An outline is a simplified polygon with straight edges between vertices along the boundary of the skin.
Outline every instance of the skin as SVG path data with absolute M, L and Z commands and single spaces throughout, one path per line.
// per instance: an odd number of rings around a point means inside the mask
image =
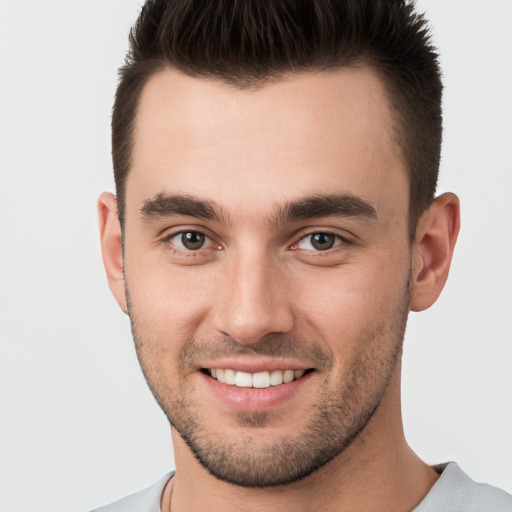
M 162 510 L 186 511 L 205 510 L 394 510 L 413 510 L 439 476 L 415 456 L 404 440 L 400 408 L 400 352 L 408 309 L 423 310 L 435 302 L 445 283 L 459 227 L 458 198 L 450 193 L 436 199 L 420 220 L 412 246 L 408 236 L 408 174 L 399 149 L 392 138 L 393 126 L 385 90 L 377 75 L 369 69 L 344 68 L 337 71 L 294 75 L 256 89 L 239 90 L 215 81 L 187 77 L 169 68 L 152 77 L 143 90 L 136 122 L 132 167 L 127 182 L 124 262 L 114 196 L 102 194 L 99 204 L 103 256 L 111 289 L 122 309 L 130 314 L 139 359 L 148 383 L 171 422 L 177 473 L 163 495 Z M 270 366 L 313 369 L 288 398 L 268 407 L 257 397 L 236 408 L 219 398 L 202 368 Z M 331 454 L 315 472 L 289 473 L 308 458 L 293 447 L 310 447 L 315 453 L 328 446 Z M 344 207 L 293 215 L 289 212 L 306 198 L 333 197 Z M 205 245 L 193 250 L 183 247 L 180 232 L 205 233 Z M 335 245 L 323 251 L 310 244 L 314 233 L 330 233 Z M 368 208 L 355 211 L 346 206 L 354 197 Z M 225 466 L 206 469 L 222 453 Z M 264 477 L 285 485 L 270 487 Z M 271 470 L 274 457 L 282 471 Z M 182 204 L 196 204 L 194 209 L 183 210 Z M 198 450 L 199 463 L 189 446 Z M 258 479 L 268 486 L 254 487 Z M 311 434 L 317 424 L 321 434 Z

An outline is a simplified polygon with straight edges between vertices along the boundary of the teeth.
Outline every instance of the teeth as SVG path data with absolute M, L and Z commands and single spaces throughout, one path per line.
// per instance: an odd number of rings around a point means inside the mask
M 294 379 L 294 371 L 292 370 L 285 370 L 283 374 L 283 382 L 286 383 L 292 382 Z
M 236 374 L 235 378 L 235 382 L 234 384 L 238 387 L 252 387 L 253 385 L 253 378 L 252 374 L 244 372 L 237 371 Z
M 265 371 L 264 372 L 260 372 L 253 374 L 252 379 L 252 386 L 255 388 L 266 388 L 270 387 L 271 383 L 270 375 L 269 372 Z
M 230 369 L 226 369 L 225 371 L 224 369 L 225 379 L 225 383 L 231 385 L 235 385 L 236 379 L 236 373 L 234 370 Z
M 280 370 L 275 370 L 270 373 L 270 383 L 272 386 L 279 385 L 283 383 L 283 372 Z
M 267 388 L 271 386 L 276 386 L 285 383 L 289 383 L 300 378 L 304 375 L 305 370 L 275 370 L 271 372 L 265 371 L 252 374 L 247 372 L 237 371 L 230 369 L 209 369 L 210 375 L 222 383 L 239 387 L 253 388 Z

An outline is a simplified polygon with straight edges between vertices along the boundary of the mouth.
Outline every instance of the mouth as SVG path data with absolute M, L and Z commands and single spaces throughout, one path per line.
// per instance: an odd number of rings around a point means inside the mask
M 223 384 L 241 388 L 252 388 L 263 389 L 290 383 L 301 379 L 305 375 L 312 372 L 313 368 L 305 370 L 301 369 L 295 370 L 291 369 L 266 371 L 262 371 L 254 373 L 239 371 L 229 368 L 223 369 L 217 368 L 205 368 L 200 371 Z

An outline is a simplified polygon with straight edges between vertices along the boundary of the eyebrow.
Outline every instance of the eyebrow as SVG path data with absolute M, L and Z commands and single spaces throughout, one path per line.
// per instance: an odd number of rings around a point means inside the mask
M 227 215 L 212 201 L 200 199 L 189 195 L 177 194 L 168 194 L 160 193 L 152 198 L 145 200 L 140 211 L 143 218 L 147 220 L 154 219 L 159 219 L 175 215 L 184 215 L 217 222 L 227 224 L 228 220 Z
M 377 213 L 375 207 L 369 202 L 359 197 L 349 194 L 318 195 L 287 203 L 280 206 L 275 216 L 271 221 L 271 224 L 280 224 L 292 221 L 318 217 L 361 217 L 369 219 L 377 219 Z
M 376 209 L 371 203 L 359 197 L 349 194 L 318 195 L 312 196 L 279 205 L 276 212 L 269 220 L 269 224 L 273 226 L 303 219 L 321 217 L 361 217 L 371 219 L 377 219 Z M 229 224 L 229 217 L 215 202 L 184 194 L 170 194 L 160 193 L 152 198 L 145 200 L 140 211 L 143 218 L 147 220 L 164 218 L 174 215 L 184 215 L 217 222 L 224 224 Z

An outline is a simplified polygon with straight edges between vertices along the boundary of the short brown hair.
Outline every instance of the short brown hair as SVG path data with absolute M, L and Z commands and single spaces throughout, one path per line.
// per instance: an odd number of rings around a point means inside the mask
M 431 43 L 425 18 L 414 10 L 414 3 L 403 0 L 148 0 L 130 33 L 130 48 L 124 65 L 120 69 L 112 119 L 112 152 L 120 221 L 124 225 L 125 186 L 130 167 L 136 113 L 141 92 L 149 77 L 165 67 L 171 67 L 191 76 L 219 79 L 240 88 L 254 87 L 289 73 L 324 70 L 351 65 L 367 65 L 376 70 L 386 86 L 395 122 L 394 133 L 408 168 L 410 184 L 409 217 L 410 235 L 413 239 L 418 219 L 434 197 L 439 169 L 442 132 L 442 115 L 441 106 L 442 86 L 437 54 Z

